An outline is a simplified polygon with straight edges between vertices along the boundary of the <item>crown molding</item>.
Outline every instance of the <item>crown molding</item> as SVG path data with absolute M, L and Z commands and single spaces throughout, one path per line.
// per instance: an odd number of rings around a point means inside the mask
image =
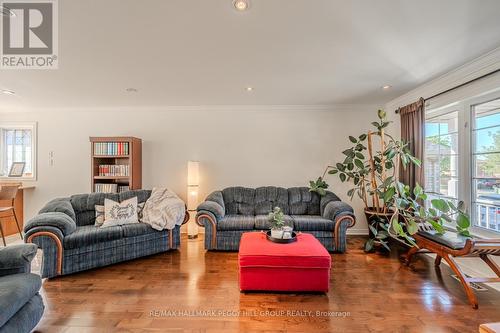
M 385 108 L 388 110 L 397 109 L 398 107 L 406 105 L 413 102 L 420 97 L 426 98 L 442 91 L 444 91 L 489 73 L 500 68 L 500 47 L 499 47 L 469 62 L 434 79 L 429 81 L 418 87 L 386 103 Z
M 0 113 L 26 113 L 49 112 L 128 112 L 203 112 L 213 112 L 222 111 L 226 112 L 230 111 L 239 112 L 243 111 L 248 112 L 281 111 L 323 111 L 327 112 L 332 111 L 344 111 L 348 112 L 365 111 L 369 109 L 375 109 L 379 107 L 378 105 L 364 104 L 340 104 L 336 105 L 217 105 L 171 106 L 138 106 L 94 107 L 40 107 L 30 108 L 26 107 L 20 108 L 0 108 Z

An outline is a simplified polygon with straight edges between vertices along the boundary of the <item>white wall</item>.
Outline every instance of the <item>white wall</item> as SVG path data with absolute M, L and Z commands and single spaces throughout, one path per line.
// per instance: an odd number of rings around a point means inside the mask
M 143 187 L 166 186 L 186 198 L 187 160 L 200 160 L 201 178 L 200 199 L 213 190 L 235 185 L 249 186 L 276 185 L 286 187 L 308 185 L 308 181 L 320 175 L 326 166 L 342 159 L 341 151 L 349 146 L 348 135 L 357 135 L 369 128 L 370 122 L 376 120 L 376 106 L 308 107 L 248 107 L 239 107 L 127 110 L 34 110 L 26 112 L 0 113 L 0 121 L 38 121 L 38 169 L 36 189 L 26 191 L 25 204 L 25 214 L 29 219 L 51 198 L 90 191 L 90 149 L 89 136 L 135 136 L 143 139 Z M 352 204 L 356 209 L 358 223 L 350 232 L 366 233 L 367 229 L 361 203 L 356 199 Z M 331 189 L 344 199 L 349 186 L 343 184 L 335 177 L 329 177 Z M 54 165 L 49 167 L 48 158 L 50 150 L 54 152 Z

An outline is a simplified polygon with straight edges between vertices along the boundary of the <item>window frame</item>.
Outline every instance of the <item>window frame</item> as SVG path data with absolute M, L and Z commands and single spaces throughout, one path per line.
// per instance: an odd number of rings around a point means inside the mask
M 494 100 L 500 99 L 500 91 L 495 92 L 472 98 L 464 102 L 464 113 L 466 113 L 467 119 L 466 125 L 468 129 L 465 131 L 467 136 L 468 150 L 467 155 L 469 159 L 470 163 L 464 162 L 467 165 L 468 169 L 466 180 L 468 188 L 467 198 L 468 212 L 470 213 L 472 225 L 470 229 L 474 234 L 482 235 L 491 237 L 492 235 L 497 237 L 500 235 L 500 231 L 496 231 L 476 225 L 475 222 L 476 216 L 473 205 L 475 193 L 475 189 L 473 188 L 474 166 L 475 139 L 474 135 L 475 123 L 475 114 L 473 108 L 478 105 L 490 102 Z
M 425 109 L 425 122 L 430 119 L 449 113 L 456 111 L 458 112 L 458 144 L 459 148 L 458 155 L 458 191 L 457 200 L 463 201 L 466 212 L 470 214 L 471 218 L 471 226 L 470 230 L 472 234 L 481 237 L 490 237 L 499 238 L 500 231 L 496 231 L 475 225 L 475 218 L 473 209 L 474 191 L 472 187 L 473 183 L 474 163 L 473 164 L 474 150 L 474 139 L 473 135 L 474 121 L 474 116 L 473 107 L 477 105 L 489 102 L 500 98 L 500 90 L 495 91 L 477 96 L 457 102 L 451 103 L 440 107 Z M 452 223 L 446 226 L 453 230 L 456 228 Z M 424 140 L 426 139 L 424 134 Z
M 27 176 L 23 175 L 22 177 L 8 177 L 8 175 L 0 176 L 0 180 L 12 180 L 14 179 L 19 180 L 23 180 L 36 181 L 37 179 L 38 150 L 37 143 L 37 122 L 5 122 L 1 121 L 0 124 L 0 130 L 5 129 L 15 129 L 32 130 L 32 150 L 31 154 L 32 160 L 32 176 Z M 0 154 L 3 156 L 0 156 L 0 166 L 2 170 L 5 162 L 4 149 L 4 140 L 3 135 L 0 135 Z
M 429 118 L 426 110 L 425 115 L 424 128 L 427 123 L 427 120 L 435 119 L 454 112 L 457 112 L 457 128 L 456 132 L 452 132 L 452 134 L 457 134 L 457 139 L 458 148 L 462 147 L 461 146 L 461 129 L 460 116 L 461 112 L 460 106 L 456 103 L 444 107 L 433 109 L 429 114 Z M 457 197 L 455 198 L 445 195 L 439 193 L 429 192 L 426 191 L 430 196 L 461 201 L 460 194 L 462 190 L 460 181 L 462 174 L 463 169 L 461 163 L 462 153 L 459 149 L 458 153 L 454 154 L 457 158 L 457 165 L 458 171 L 455 177 L 451 177 L 457 179 L 458 183 L 457 192 Z M 441 136 L 452 135 L 449 133 L 441 135 L 439 132 L 437 137 L 443 137 Z M 424 152 L 424 164 L 426 160 L 426 152 Z M 428 136 L 424 135 L 424 141 L 426 141 Z M 449 156 L 445 155 L 437 154 L 440 156 Z M 425 165 L 424 167 L 424 173 L 425 171 Z M 425 146 L 426 142 L 424 142 Z

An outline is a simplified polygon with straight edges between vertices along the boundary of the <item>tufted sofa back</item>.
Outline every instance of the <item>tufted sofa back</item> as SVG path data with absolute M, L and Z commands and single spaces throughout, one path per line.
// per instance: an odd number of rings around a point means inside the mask
M 145 202 L 151 194 L 151 190 L 133 190 L 117 194 L 111 193 L 102 193 L 80 194 L 74 195 L 69 198 L 69 200 L 74 210 L 76 218 L 76 224 L 79 226 L 90 225 L 95 223 L 95 205 L 104 205 L 105 198 L 119 202 L 134 197 L 138 197 L 138 203 Z
M 255 189 L 242 187 L 230 187 L 222 190 L 222 195 L 226 214 L 233 215 L 259 215 L 268 214 L 274 207 L 278 206 L 283 210 L 285 214 L 296 215 L 321 215 L 323 209 L 322 204 L 323 200 L 317 193 L 309 191 L 308 187 L 295 187 L 286 189 L 281 187 L 268 186 L 266 187 L 260 187 Z M 326 197 L 330 200 L 340 201 L 340 200 L 334 193 L 328 192 Z

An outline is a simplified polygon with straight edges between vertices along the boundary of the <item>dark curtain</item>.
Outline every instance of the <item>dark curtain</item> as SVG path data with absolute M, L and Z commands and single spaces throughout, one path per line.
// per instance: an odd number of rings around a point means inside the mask
M 404 107 L 399 108 L 399 112 L 401 120 L 401 138 L 404 142 L 408 142 L 411 153 L 423 163 L 421 167 L 412 164 L 408 165 L 406 169 L 400 168 L 400 181 L 408 185 L 412 188 L 417 184 L 423 187 L 425 186 L 423 159 L 424 155 L 425 136 L 424 131 L 425 116 L 424 107 L 424 99 L 420 98 L 417 102 L 411 104 Z

